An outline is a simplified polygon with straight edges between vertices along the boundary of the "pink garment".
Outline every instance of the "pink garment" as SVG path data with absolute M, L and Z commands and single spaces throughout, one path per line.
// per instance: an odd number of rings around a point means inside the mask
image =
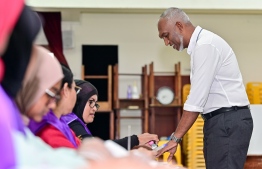
M 12 31 L 12 30 L 14 27 L 19 15 L 22 10 L 24 3 L 24 1 L 22 0 L 1 0 L 0 3 L 0 56 L 2 55 L 5 44 L 6 45 L 8 37 Z
M 21 13 L 23 6 L 23 0 L 1 0 L 0 3 L 0 57 L 3 53 L 5 49 L 8 42 L 8 38 L 12 31 L 18 18 L 19 18 L 19 14 Z M 1 57 L 0 60 L 0 83 L 2 79 L 4 74 L 4 65 L 1 59 Z
M 0 81 L 1 83 L 4 73 L 4 64 L 2 60 L 1 59 L 0 57 Z

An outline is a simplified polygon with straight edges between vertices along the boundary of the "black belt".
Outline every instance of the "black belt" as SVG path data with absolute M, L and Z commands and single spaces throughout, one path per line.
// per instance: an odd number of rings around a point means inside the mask
M 237 106 L 233 106 L 231 107 L 224 107 L 211 112 L 206 114 L 201 114 L 202 117 L 204 121 L 206 121 L 211 118 L 222 113 L 228 112 L 231 111 L 236 111 L 242 109 L 249 109 L 249 106 L 243 106 L 241 107 Z

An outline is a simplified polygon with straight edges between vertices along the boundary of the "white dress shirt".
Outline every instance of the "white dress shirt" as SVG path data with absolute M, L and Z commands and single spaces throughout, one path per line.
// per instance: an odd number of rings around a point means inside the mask
M 239 69 L 238 63 L 235 55 L 232 49 L 227 42 L 217 35 L 198 26 L 197 26 L 192 35 L 190 41 L 187 52 L 191 57 L 191 71 L 190 75 L 191 87 L 190 92 L 184 105 L 184 110 L 189 111 L 195 112 L 199 112 L 205 114 L 220 108 L 223 107 L 240 106 L 244 106 L 249 105 L 249 102 L 243 82 L 241 73 Z

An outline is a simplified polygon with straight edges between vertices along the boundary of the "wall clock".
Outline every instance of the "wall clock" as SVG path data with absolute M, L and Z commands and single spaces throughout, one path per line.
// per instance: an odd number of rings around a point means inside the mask
M 157 92 L 157 99 L 161 104 L 166 105 L 171 104 L 173 102 L 175 95 L 173 91 L 168 87 L 164 86 L 164 87 L 159 88 Z

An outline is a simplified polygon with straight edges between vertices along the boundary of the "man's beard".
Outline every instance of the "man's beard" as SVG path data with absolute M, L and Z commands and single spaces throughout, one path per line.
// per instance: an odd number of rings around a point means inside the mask
M 178 51 L 180 52 L 183 51 L 184 48 L 183 43 L 183 36 L 182 35 L 178 35 L 180 40 L 180 46 Z

